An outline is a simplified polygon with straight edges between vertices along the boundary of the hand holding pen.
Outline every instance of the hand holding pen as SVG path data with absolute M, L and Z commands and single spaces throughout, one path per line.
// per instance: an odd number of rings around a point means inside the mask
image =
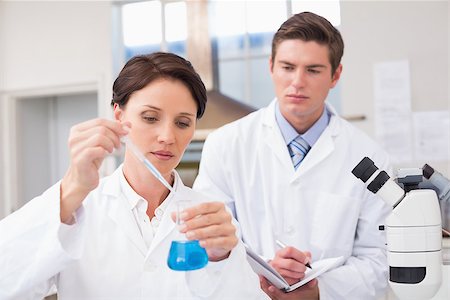
M 304 252 L 296 248 L 291 246 L 287 246 L 280 249 L 275 252 L 275 255 L 271 261 L 269 262 L 271 266 L 275 268 L 280 275 L 290 284 L 296 283 L 305 277 L 305 274 L 307 269 L 306 265 L 310 259 L 310 255 L 308 252 Z
M 304 252 L 297 249 L 295 247 L 287 246 L 282 242 L 277 240 L 276 243 L 281 249 L 275 252 L 275 257 L 270 261 L 270 265 L 275 268 L 280 275 L 291 285 L 299 281 L 305 277 L 306 268 L 312 268 L 309 264 L 310 256 L 309 252 Z M 319 299 L 318 281 L 316 277 L 303 286 L 291 292 L 287 293 L 284 291 L 279 289 L 271 283 L 265 277 L 260 276 L 261 289 L 272 299 Z
M 281 248 L 285 248 L 287 247 L 284 243 L 279 240 L 276 240 L 276 244 Z M 312 268 L 308 260 L 307 259 L 306 263 L 304 263 L 306 267 L 310 268 L 311 270 Z

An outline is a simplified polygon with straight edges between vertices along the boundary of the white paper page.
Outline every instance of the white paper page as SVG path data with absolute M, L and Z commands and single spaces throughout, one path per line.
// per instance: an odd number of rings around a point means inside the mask
M 311 265 L 312 269 L 307 269 L 305 276 L 302 280 L 292 285 L 286 289 L 286 293 L 292 291 L 304 285 L 313 279 L 321 275 L 327 271 L 336 267 L 343 264 L 344 260 L 344 257 L 340 256 L 341 257 L 323 259 L 312 263 Z
M 244 244 L 246 249 L 247 255 L 247 259 L 253 270 L 256 273 L 263 276 L 279 289 L 288 288 L 289 284 L 285 280 L 272 266 L 263 259 L 256 253 L 251 250 L 246 244 Z
M 399 111 L 411 111 L 411 98 L 410 77 L 409 62 L 406 60 L 400 60 L 398 61 L 387 61 L 374 64 L 374 97 L 376 101 L 375 104 L 376 109 L 380 108 L 385 109 Z
M 414 126 L 415 158 L 420 161 L 434 162 L 437 161 L 445 161 L 450 160 L 450 115 L 449 111 L 430 111 L 426 112 L 417 112 L 413 113 Z
M 290 286 L 286 281 L 269 263 L 264 260 L 257 254 L 251 250 L 248 246 L 244 244 L 246 249 L 247 255 L 247 259 L 253 270 L 256 273 L 263 276 L 275 286 L 280 289 L 284 289 L 287 293 L 300 287 L 329 270 L 342 264 L 343 264 L 344 259 L 341 255 L 340 257 L 323 259 L 312 263 L 311 265 L 312 269 L 307 269 L 305 273 L 305 277 L 300 281 Z
M 389 154 L 392 158 L 394 163 L 404 163 L 409 162 L 413 159 L 412 148 L 412 137 L 411 130 L 412 126 L 411 117 L 411 99 L 410 76 L 409 64 L 407 60 L 383 62 L 374 64 L 374 93 L 375 115 L 375 130 L 377 138 L 380 144 Z

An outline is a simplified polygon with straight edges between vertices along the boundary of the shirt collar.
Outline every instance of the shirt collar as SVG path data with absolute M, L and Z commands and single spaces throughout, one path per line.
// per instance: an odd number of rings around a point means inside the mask
M 130 209 L 133 210 L 138 204 L 142 197 L 134 191 L 130 185 L 125 177 L 122 169 L 120 173 L 119 180 L 121 189 L 123 194 L 127 200 L 130 206 Z
M 147 201 L 133 190 L 125 177 L 122 169 L 120 173 L 119 180 L 121 189 L 123 194 L 127 200 L 130 206 L 130 210 L 136 209 L 136 206 L 139 210 L 143 210 L 146 212 L 148 205 Z M 172 199 L 175 194 L 171 191 L 164 201 L 157 208 L 164 211 L 167 207 L 171 199 Z M 174 182 L 173 187 L 175 191 L 180 184 L 180 180 L 179 176 L 177 176 L 176 172 L 173 172 L 174 178 Z M 155 214 L 156 216 L 156 211 Z
M 317 141 L 321 135 L 328 125 L 330 118 L 330 113 L 328 109 L 326 105 L 320 118 L 314 123 L 312 127 L 307 130 L 304 134 L 301 134 L 301 137 L 312 147 Z M 299 135 L 299 133 L 295 129 L 285 118 L 281 113 L 278 101 L 275 106 L 275 118 L 286 144 L 287 145 Z

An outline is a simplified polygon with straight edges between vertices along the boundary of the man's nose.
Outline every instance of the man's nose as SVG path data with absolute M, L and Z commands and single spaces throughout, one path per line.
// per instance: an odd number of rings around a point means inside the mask
M 305 75 L 303 71 L 298 70 L 293 76 L 292 80 L 291 85 L 296 88 L 300 88 L 304 87 L 305 83 Z

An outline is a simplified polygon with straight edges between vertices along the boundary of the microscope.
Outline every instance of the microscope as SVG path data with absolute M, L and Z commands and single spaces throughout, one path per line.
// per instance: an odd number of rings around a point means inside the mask
M 365 157 L 351 172 L 365 183 L 368 190 L 382 198 L 393 210 L 379 229 L 386 230 L 387 246 L 387 254 L 389 269 L 389 283 L 392 289 L 399 299 L 418 300 L 430 299 L 435 295 L 441 286 L 442 276 L 442 231 L 448 233 L 448 226 L 443 229 L 442 224 L 448 225 L 450 220 L 450 181 L 427 164 L 422 169 L 418 168 L 399 169 L 396 180 L 391 179 L 389 175 L 383 170 L 379 170 L 371 159 Z

